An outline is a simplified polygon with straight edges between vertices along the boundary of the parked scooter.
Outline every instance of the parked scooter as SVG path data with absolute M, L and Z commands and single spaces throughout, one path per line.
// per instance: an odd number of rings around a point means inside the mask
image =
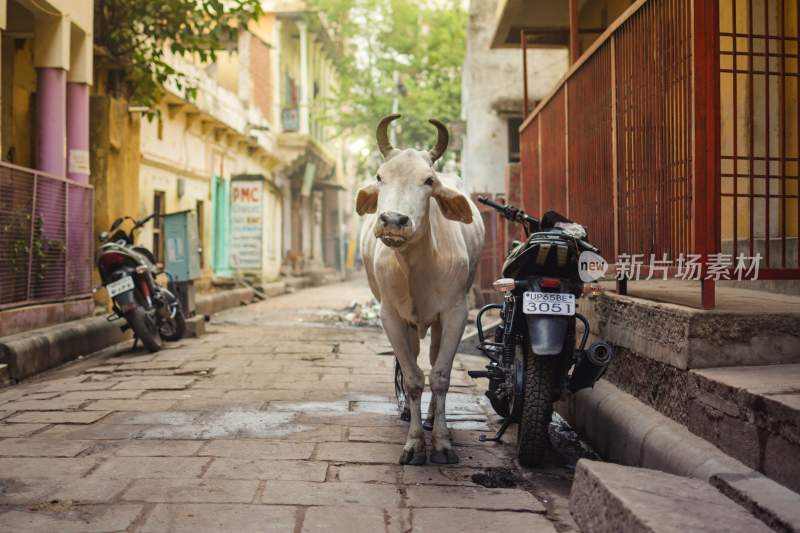
M 97 254 L 96 263 L 103 283 L 112 301 L 114 313 L 108 316 L 109 322 L 121 317 L 127 321 L 122 330 L 132 329 L 136 339 L 141 341 L 150 352 L 161 350 L 162 340 L 177 341 L 184 336 L 186 329 L 185 317 L 179 301 L 172 290 L 158 284 L 157 277 L 162 272 L 157 268 L 155 258 L 150 250 L 134 243 L 136 231 L 157 215 L 152 214 L 138 221 L 128 216 L 116 219 L 108 232 L 103 232 L 100 236 L 101 247 Z M 126 220 L 133 221 L 133 226 L 128 233 L 120 228 Z
M 503 303 L 484 306 L 476 316 L 480 351 L 490 359 L 485 371 L 469 371 L 471 378 L 489 378 L 487 395 L 494 410 L 505 420 L 494 438 L 480 437 L 485 441 L 498 441 L 511 423 L 518 423 L 517 451 L 520 464 L 534 466 L 542 462 L 549 447 L 549 428 L 554 402 L 580 389 L 590 387 L 603 375 L 613 357 L 613 347 L 605 342 L 596 342 L 585 349 L 590 329 L 587 319 L 576 311 L 576 300 L 582 295 L 583 283 L 579 275 L 579 256 L 583 251 L 600 252 L 586 240 L 587 233 L 585 228 L 552 211 L 545 214 L 541 221 L 510 205 L 502 205 L 481 196 L 478 201 L 493 208 L 510 221 L 524 225 L 527 238 L 524 242 L 514 241 L 503 266 L 501 279 L 494 282 L 494 288 L 504 293 Z M 501 322 L 492 341 L 485 340 L 481 319 L 489 309 L 500 309 Z M 583 322 L 583 335 L 576 350 L 576 320 Z

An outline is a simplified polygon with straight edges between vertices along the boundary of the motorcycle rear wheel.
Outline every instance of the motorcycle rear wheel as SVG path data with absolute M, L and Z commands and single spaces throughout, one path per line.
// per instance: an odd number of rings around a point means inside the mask
M 127 313 L 126 318 L 136 336 L 150 352 L 157 352 L 161 349 L 162 341 L 156 324 L 154 318 L 148 317 L 144 309 L 138 307 Z
M 519 462 L 525 466 L 538 466 L 542 464 L 548 455 L 550 449 L 549 426 L 552 418 L 553 406 L 553 386 L 558 368 L 558 358 L 554 356 L 537 356 L 526 349 L 524 389 L 524 399 L 521 416 L 518 426 L 517 445 L 517 451 Z
M 186 330 L 186 323 L 184 314 L 180 303 L 177 303 L 173 316 L 163 322 L 159 328 L 159 332 L 162 339 L 172 342 L 177 341 L 184 337 Z

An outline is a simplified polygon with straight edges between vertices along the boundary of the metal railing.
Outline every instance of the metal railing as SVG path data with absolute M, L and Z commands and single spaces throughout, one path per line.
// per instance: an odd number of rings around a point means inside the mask
M 800 249 L 797 245 L 800 169 L 800 115 L 797 108 L 800 23 L 787 20 L 789 12 L 798 17 L 798 0 L 761 1 L 759 17 L 753 14 L 754 0 L 737 1 L 747 7 L 745 15 L 734 0 L 638 0 L 582 55 L 548 97 L 538 104 L 520 128 L 524 207 L 533 214 L 556 209 L 588 226 L 590 236 L 609 260 L 623 254 L 676 258 L 683 254 L 700 256 L 705 265 L 720 254 L 763 254 L 759 279 L 800 279 Z M 702 279 L 702 306 L 714 307 L 715 279 Z
M 31 304 L 87 297 L 91 295 L 91 278 L 93 266 L 93 188 L 64 178 L 5 163 L 0 163 L 0 309 Z

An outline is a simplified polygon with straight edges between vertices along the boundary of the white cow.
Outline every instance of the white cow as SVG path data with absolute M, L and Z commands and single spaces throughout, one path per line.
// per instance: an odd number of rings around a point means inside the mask
M 356 208 L 359 215 L 371 214 L 364 221 L 361 237 L 361 248 L 370 288 L 381 304 L 382 324 L 401 367 L 411 415 L 409 432 L 399 463 L 417 465 L 426 463 L 426 449 L 421 418 L 421 396 L 424 386 L 424 375 L 417 362 L 421 340 L 431 328 L 430 358 L 432 369 L 429 378 L 432 394 L 428 417 L 433 426 L 430 461 L 434 463 L 456 463 L 459 459 L 453 450 L 445 417 L 445 403 L 453 360 L 466 324 L 467 312 L 467 294 L 471 287 L 484 238 L 484 228 L 478 209 L 468 197 L 458 190 L 459 176 L 437 173 L 432 166 L 446 149 L 449 138 L 447 128 L 439 121 L 429 120 L 438 130 L 437 145 L 430 151 L 394 149 L 387 138 L 388 125 L 401 115 L 394 114 L 384 118 L 377 127 L 377 141 L 384 158 L 374 182 L 358 190 Z

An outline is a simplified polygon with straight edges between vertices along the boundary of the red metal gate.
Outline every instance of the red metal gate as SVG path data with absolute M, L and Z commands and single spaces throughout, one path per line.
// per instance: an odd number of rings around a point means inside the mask
M 797 0 L 638 0 L 583 54 L 549 96 L 527 117 L 520 130 L 524 201 L 526 210 L 537 214 L 554 208 L 589 226 L 590 235 L 611 259 L 623 254 L 671 258 L 697 254 L 707 270 L 712 258 L 734 261 L 740 253 L 765 256 L 758 274 L 761 279 L 800 279 L 798 235 L 800 216 L 800 118 L 797 101 L 800 94 L 800 11 Z M 718 277 L 703 280 L 703 307 L 714 307 L 714 280 L 732 277 L 732 263 Z

